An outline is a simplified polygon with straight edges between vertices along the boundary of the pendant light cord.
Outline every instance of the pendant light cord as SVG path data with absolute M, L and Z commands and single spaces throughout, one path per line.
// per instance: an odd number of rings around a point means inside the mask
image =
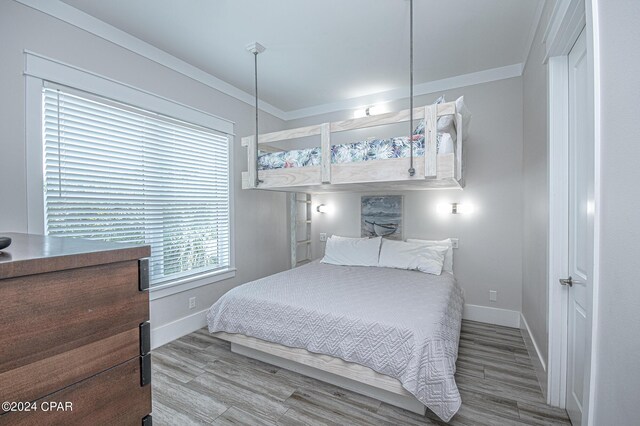
M 410 24 L 409 26 L 410 30 L 410 52 L 409 57 L 410 73 L 410 117 L 409 124 L 410 130 L 409 134 L 410 146 L 410 167 L 408 171 L 410 176 L 415 176 L 414 159 L 413 125 L 414 117 L 414 111 L 413 76 L 414 59 L 413 55 L 414 51 L 413 46 L 413 0 L 409 0 L 410 8 L 410 18 L 409 16 Z
M 255 154 L 256 158 L 255 183 L 255 187 L 258 187 L 263 181 L 259 179 L 259 151 L 258 147 L 259 125 L 258 85 L 258 61 L 257 59 L 259 51 L 253 52 L 254 56 L 254 74 L 255 96 L 255 134 L 256 150 Z

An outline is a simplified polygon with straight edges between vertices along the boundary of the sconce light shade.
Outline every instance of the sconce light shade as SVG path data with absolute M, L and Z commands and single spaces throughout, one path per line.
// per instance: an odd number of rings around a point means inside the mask
M 439 215 L 446 215 L 451 213 L 451 204 L 449 203 L 440 203 L 436 205 L 436 210 Z
M 317 212 L 320 213 L 329 213 L 331 209 L 327 205 L 323 204 L 321 204 L 317 206 Z
M 457 203 L 456 206 L 457 214 L 470 214 L 474 213 L 475 209 L 473 204 L 465 203 L 461 204 Z
M 362 109 L 358 109 L 354 111 L 353 117 L 356 118 L 361 118 L 369 115 L 367 112 L 368 109 L 364 108 Z

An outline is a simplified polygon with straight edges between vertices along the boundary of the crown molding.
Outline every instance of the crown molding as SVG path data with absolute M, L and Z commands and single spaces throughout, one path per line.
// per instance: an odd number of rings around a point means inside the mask
M 250 105 L 254 105 L 254 96 L 184 61 L 107 23 L 58 0 L 13 0 L 23 5 L 39 11 L 117 45 L 225 94 Z M 361 107 L 365 105 L 388 102 L 408 98 L 408 89 L 405 87 L 325 104 L 289 111 L 284 111 L 264 101 L 259 100 L 259 108 L 265 112 L 285 121 Z M 418 84 L 414 86 L 414 95 L 418 96 L 468 86 L 521 76 L 525 62 Z
M 223 93 L 250 105 L 256 104 L 254 96 L 156 47 L 90 15 L 58 0 L 13 0 L 23 5 L 46 14 L 117 45 L 201 83 Z M 270 104 L 259 100 L 259 106 L 263 111 L 283 120 L 287 119 L 285 112 Z
M 529 32 L 528 39 L 526 46 L 526 51 L 525 55 L 523 59 L 523 70 L 525 69 L 532 49 L 534 40 L 537 33 L 540 25 L 541 20 L 545 4 L 545 0 L 538 0 L 538 6 L 535 12 L 533 21 Z
M 547 63 L 550 57 L 567 55 L 586 24 L 586 8 L 583 0 L 558 0 L 555 5 L 545 31 L 543 39 L 546 49 L 544 63 Z
M 510 65 L 452 77 L 414 85 L 414 96 L 418 96 L 484 83 L 521 76 L 523 71 L 523 63 L 519 63 Z M 350 109 L 356 109 L 366 105 L 389 102 L 408 98 L 408 87 L 363 96 L 301 109 L 286 112 L 287 120 L 297 119 Z

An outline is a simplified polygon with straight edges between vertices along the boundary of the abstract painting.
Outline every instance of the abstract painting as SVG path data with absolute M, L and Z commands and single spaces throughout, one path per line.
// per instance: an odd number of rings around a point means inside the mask
M 399 195 L 389 195 L 385 196 L 362 196 L 361 201 L 361 237 L 374 237 L 381 236 L 388 239 L 399 240 L 403 240 L 403 229 L 402 225 L 403 215 L 403 197 Z

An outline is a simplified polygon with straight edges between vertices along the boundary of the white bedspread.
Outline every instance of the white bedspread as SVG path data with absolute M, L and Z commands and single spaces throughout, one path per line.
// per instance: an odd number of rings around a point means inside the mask
M 329 355 L 366 366 L 378 372 L 398 379 L 408 391 L 446 422 L 459 410 L 461 400 L 454 377 L 463 305 L 461 292 L 453 276 L 445 271 L 439 277 L 419 272 L 382 268 L 337 266 L 313 262 L 306 265 L 236 287 L 227 293 L 209 309 L 207 319 L 210 332 L 238 333 L 287 346 L 306 349 L 311 352 Z

